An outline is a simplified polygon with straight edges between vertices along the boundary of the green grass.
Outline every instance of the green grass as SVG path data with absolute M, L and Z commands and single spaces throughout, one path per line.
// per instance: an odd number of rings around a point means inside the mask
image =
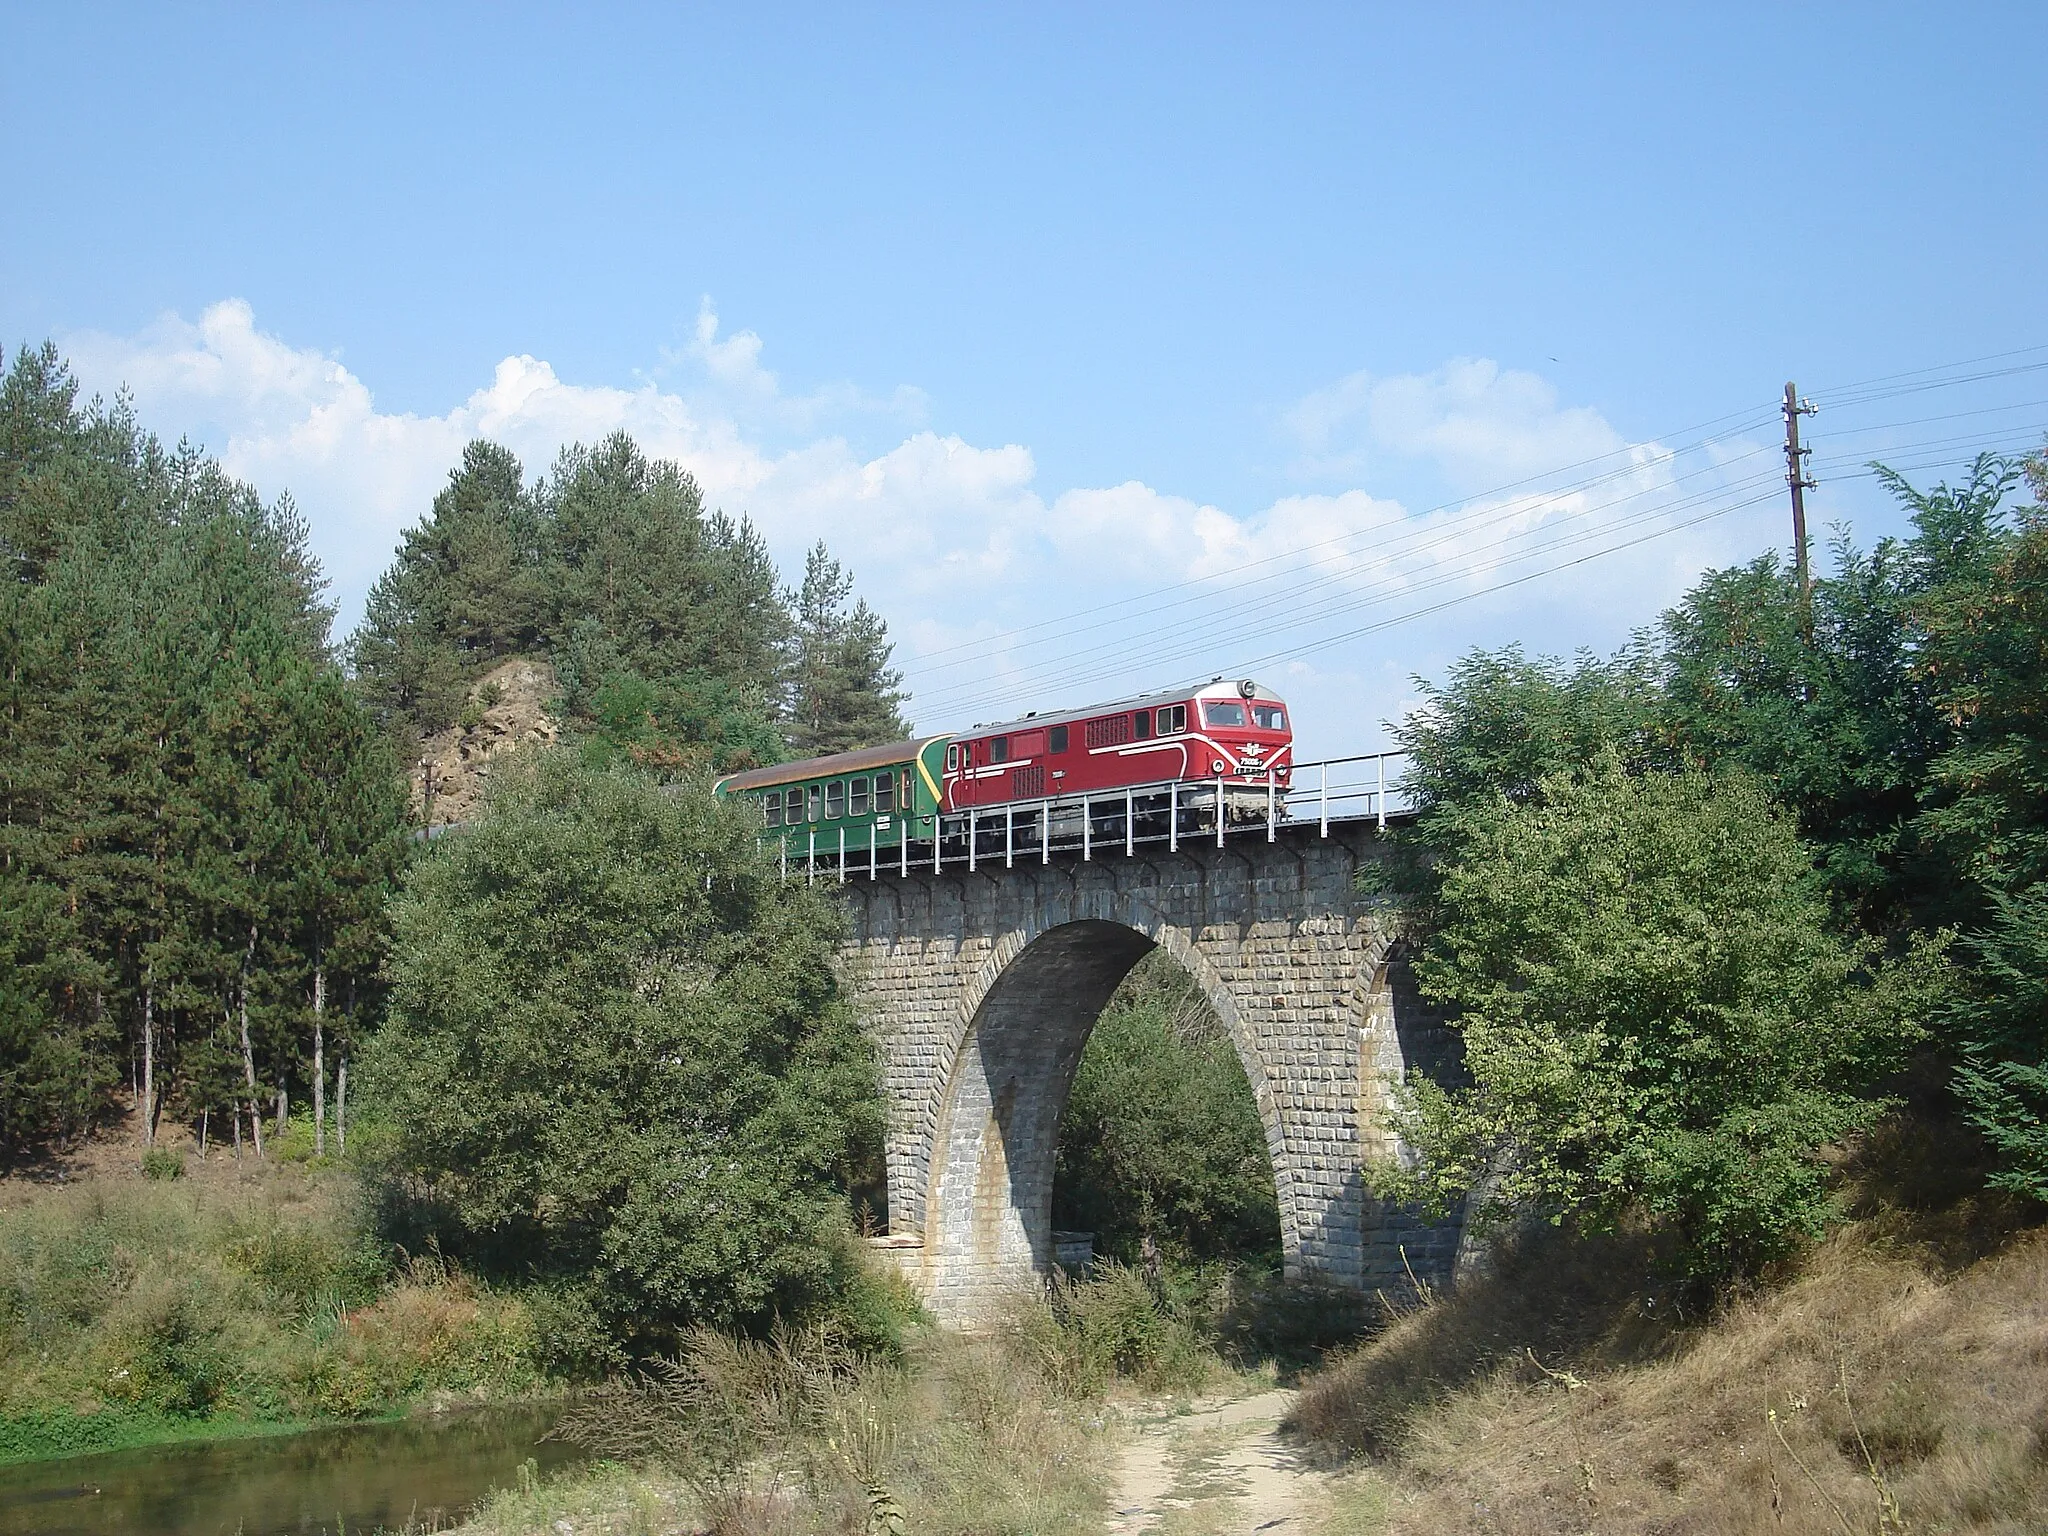
M 33 1412 L 0 1419 L 0 1466 L 182 1442 L 239 1439 L 293 1433 L 315 1426 L 312 1420 L 259 1420 L 222 1416 L 194 1418 L 139 1407 L 104 1408 L 89 1414 L 70 1412 Z
M 501 1399 L 545 1393 L 560 1385 L 543 1362 L 545 1301 L 487 1287 L 434 1258 L 412 1259 L 376 1239 L 347 1171 L 248 1160 L 238 1168 L 213 1160 L 176 1179 L 102 1176 L 67 1187 L 14 1188 L 0 1214 L 0 1462 L 391 1415 L 421 1400 Z

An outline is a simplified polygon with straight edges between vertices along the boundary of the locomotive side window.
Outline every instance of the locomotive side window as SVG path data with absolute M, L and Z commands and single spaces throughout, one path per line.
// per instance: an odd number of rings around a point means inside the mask
M 822 787 L 814 784 L 807 787 L 807 805 L 808 821 L 815 823 L 821 819 L 822 798 L 823 794 Z
M 839 819 L 846 814 L 846 782 L 834 780 L 825 787 L 825 819 Z
M 894 809 L 894 793 L 895 777 L 893 773 L 876 775 L 873 782 L 873 811 L 878 814 L 888 813 Z
M 960 748 L 957 743 L 948 745 L 945 762 L 945 771 L 949 773 L 956 771 L 960 765 Z
M 1208 701 L 1203 706 L 1203 716 L 1205 724 L 1212 727 L 1228 727 L 1243 728 L 1247 723 L 1244 705 L 1236 701 Z
M 1069 727 L 1064 725 L 1050 727 L 1049 736 L 1049 752 L 1055 754 L 1065 753 L 1069 747 Z
M 1185 704 L 1160 707 L 1157 713 L 1158 734 L 1162 736 L 1186 731 L 1186 720 L 1187 708 Z
M 1255 704 L 1253 708 L 1254 722 L 1258 728 L 1277 731 L 1286 729 L 1286 721 L 1283 709 L 1279 706 Z
M 763 797 L 762 804 L 764 826 L 772 828 L 780 825 L 782 821 L 782 810 L 783 800 L 781 790 L 775 790 Z
M 1151 735 L 1152 715 L 1150 711 L 1138 711 L 1132 717 L 1132 738 L 1138 740 L 1148 740 Z
M 869 805 L 870 783 L 867 777 L 856 777 L 850 781 L 849 792 L 849 815 L 856 817 L 868 815 Z
M 988 763 L 999 764 L 1009 760 L 1010 741 L 1008 737 L 1000 736 L 991 739 L 988 743 Z

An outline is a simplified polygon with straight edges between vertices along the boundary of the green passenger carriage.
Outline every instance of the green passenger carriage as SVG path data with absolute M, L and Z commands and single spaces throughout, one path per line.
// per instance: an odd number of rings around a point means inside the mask
M 862 868 L 916 860 L 918 847 L 929 848 L 937 833 L 945 750 L 951 736 L 939 735 L 747 771 L 718 780 L 714 790 L 722 797 L 744 798 L 755 804 L 764 842 L 778 843 L 785 862 Z

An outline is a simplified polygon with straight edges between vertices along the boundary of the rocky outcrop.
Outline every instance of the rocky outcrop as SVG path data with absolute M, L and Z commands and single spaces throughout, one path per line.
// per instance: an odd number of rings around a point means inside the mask
M 471 685 L 458 723 L 427 738 L 410 772 L 413 812 L 419 816 L 431 802 L 431 823 L 438 825 L 469 820 L 480 808 L 492 774 L 510 754 L 531 743 L 552 743 L 559 735 L 559 724 L 550 709 L 560 692 L 552 667 L 544 661 L 515 658 L 505 661 Z

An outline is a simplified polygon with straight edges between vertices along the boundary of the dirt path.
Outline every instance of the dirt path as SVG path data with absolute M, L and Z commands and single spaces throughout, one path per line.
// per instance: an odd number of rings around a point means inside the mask
M 1303 1465 L 1277 1429 L 1295 1394 L 1275 1389 L 1240 1399 L 1198 1401 L 1189 1413 L 1143 1418 L 1121 1457 L 1111 1502 L 1110 1536 L 1156 1531 L 1166 1536 L 1305 1536 L 1321 1499 L 1325 1478 Z

